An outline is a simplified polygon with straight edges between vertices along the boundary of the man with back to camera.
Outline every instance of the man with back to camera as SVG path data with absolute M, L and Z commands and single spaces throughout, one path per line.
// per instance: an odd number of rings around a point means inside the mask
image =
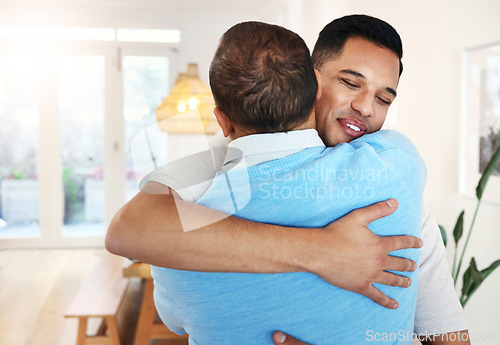
M 362 31 L 379 24 L 378 20 L 364 16 L 349 16 L 333 22 L 322 31 L 313 55 L 315 66 L 319 70 L 323 80 L 322 95 L 316 106 L 317 112 L 316 116 L 318 129 L 322 138 L 329 146 L 345 140 L 351 140 L 354 136 L 379 129 L 385 118 L 388 106 L 387 102 L 392 101 L 397 85 L 398 71 L 388 73 L 396 75 L 392 79 L 380 73 L 385 70 L 380 64 L 379 53 L 387 50 L 382 48 L 386 44 L 375 41 L 377 45 L 371 44 L 375 40 Z M 371 283 L 376 279 L 370 280 L 368 286 L 371 290 L 354 288 L 350 286 L 342 286 L 343 282 L 337 283 L 337 276 L 343 276 L 348 281 L 352 278 L 348 276 L 349 269 L 340 272 L 336 269 L 328 270 L 332 252 L 317 250 L 323 244 L 327 249 L 332 246 L 340 252 L 349 254 L 359 252 L 365 254 L 373 248 L 378 248 L 381 242 L 369 242 L 380 240 L 374 237 L 366 238 L 371 234 L 358 231 L 350 226 L 352 218 L 346 223 L 347 216 L 339 224 L 345 225 L 349 222 L 350 234 L 355 233 L 360 243 L 354 243 L 362 248 L 351 251 L 339 247 L 339 243 L 348 246 L 353 241 L 349 238 L 339 238 L 335 237 L 342 234 L 331 227 L 329 232 L 309 232 L 307 238 L 302 238 L 300 233 L 287 228 L 286 240 L 279 234 L 280 229 L 270 228 L 274 230 L 271 234 L 268 227 L 263 231 L 252 229 L 251 234 L 235 230 L 227 234 L 220 231 L 214 233 L 198 234 L 191 232 L 185 234 L 192 240 L 198 235 L 203 238 L 202 242 L 209 241 L 213 246 L 203 249 L 198 248 L 193 252 L 205 254 L 219 245 L 223 246 L 223 252 L 234 260 L 219 261 L 217 256 L 208 260 L 204 260 L 204 264 L 208 265 L 210 270 L 218 270 L 217 265 L 221 266 L 220 270 L 227 270 L 226 265 L 237 264 L 241 260 L 239 271 L 260 271 L 254 267 L 259 265 L 266 266 L 260 270 L 264 272 L 277 271 L 298 270 L 289 264 L 282 268 L 276 261 L 291 255 L 291 262 L 296 265 L 294 254 L 300 257 L 303 251 L 313 252 L 318 254 L 312 258 L 307 252 L 304 257 L 311 262 L 317 259 L 313 269 L 307 268 L 307 270 L 318 273 L 329 281 L 353 291 L 360 292 L 377 300 L 370 294 L 376 290 Z M 424 241 L 425 245 L 429 246 L 426 255 L 422 255 L 420 276 L 430 276 L 434 285 L 427 284 L 428 288 L 421 293 L 420 288 L 419 293 L 416 320 L 416 331 L 443 333 L 464 329 L 463 315 L 451 304 L 447 293 L 442 296 L 438 293 L 445 290 L 450 291 L 448 279 L 435 280 L 436 277 L 447 277 L 447 268 L 439 238 L 434 226 L 430 241 Z M 158 253 L 148 242 L 168 244 L 164 241 L 160 242 L 157 236 L 167 236 L 173 234 L 166 232 L 146 232 L 150 228 L 158 229 L 158 225 L 149 227 L 145 222 L 151 219 L 142 217 L 149 212 L 153 213 L 165 210 L 164 205 L 160 208 L 159 196 L 150 195 L 141 192 L 129 206 L 124 208 L 115 219 L 110 229 L 113 235 L 117 235 L 119 231 L 138 230 L 141 235 L 129 249 L 126 242 L 122 242 L 121 250 L 128 252 L 127 256 L 136 258 L 149 262 L 163 264 L 161 260 L 169 253 Z M 322 53 L 326 60 L 320 68 L 317 57 L 321 55 L 321 41 L 328 42 L 337 37 L 345 41 L 337 44 L 337 50 L 326 51 Z M 180 268 L 197 269 L 191 260 L 196 259 L 196 255 L 188 255 L 188 250 L 183 255 L 188 256 L 186 260 L 166 262 L 165 266 Z M 216 225 L 220 228 L 225 224 L 232 225 L 243 224 L 248 227 L 248 222 L 240 222 L 232 218 L 228 218 Z M 400 285 L 408 280 L 391 275 L 382 269 L 381 276 L 385 278 L 396 279 Z M 363 113 L 363 96 L 365 101 L 373 105 L 372 114 Z M 231 253 L 232 246 L 227 246 L 227 242 L 224 236 L 238 244 L 236 253 Z M 360 56 L 356 51 L 368 52 L 367 47 L 371 49 L 371 54 L 363 54 L 371 59 L 351 59 Z M 141 226 L 130 226 L 136 214 L 140 214 Z M 356 113 L 351 118 L 346 120 L 336 115 L 340 113 Z M 296 236 L 301 240 L 300 246 L 294 247 L 292 241 Z M 250 248 L 258 236 L 265 240 Z M 389 213 L 387 206 L 376 205 L 382 209 L 380 213 Z M 357 258 L 348 256 L 348 265 L 355 263 Z M 338 64 L 350 65 L 348 69 L 339 70 Z M 425 224 L 434 223 L 427 213 Z M 258 260 L 249 262 L 245 257 L 254 257 Z M 364 37 L 360 40 L 353 40 L 351 36 Z M 138 202 L 148 206 L 146 209 L 139 207 Z M 146 247 L 147 254 L 137 253 Z M 270 262 L 262 257 L 266 255 L 271 256 Z M 428 268 L 437 267 L 437 269 L 424 269 L 423 262 Z M 357 275 L 368 276 L 365 272 L 357 273 Z M 155 222 L 159 222 L 160 218 L 151 218 Z M 394 57 L 399 61 L 401 54 L 396 52 L 399 57 Z M 113 233 L 113 227 L 118 225 L 117 230 Z M 376 245 L 367 245 L 367 242 L 376 243 Z M 271 250 L 266 250 L 269 245 L 271 242 Z M 432 250 L 435 244 L 438 250 Z M 454 294 L 453 285 L 450 292 Z M 352 122 L 352 118 L 360 122 Z M 368 222 L 365 218 L 361 223 Z M 360 254 L 361 260 L 366 259 Z M 346 264 L 341 261 L 341 267 Z M 268 261 L 273 265 L 268 267 Z M 437 260 L 433 255 L 437 253 Z M 437 324 L 436 319 L 442 321 Z M 322 112 L 321 107 L 327 110 Z M 260 247 L 265 249 L 259 252 Z M 230 238 L 233 233 L 235 238 Z M 334 236 L 336 241 L 331 241 Z M 347 260 L 344 254 L 343 259 Z M 383 238 L 388 240 L 392 238 Z

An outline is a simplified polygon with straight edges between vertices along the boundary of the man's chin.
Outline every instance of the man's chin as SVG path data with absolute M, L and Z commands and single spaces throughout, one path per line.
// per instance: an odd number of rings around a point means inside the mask
M 348 143 L 368 133 L 363 132 L 361 135 L 351 135 L 347 133 L 340 128 L 336 127 L 334 131 L 330 130 L 327 134 L 329 135 L 322 135 L 322 138 L 326 146 L 331 147 L 335 146 L 341 143 Z M 320 135 L 322 134 L 321 132 Z
M 326 140 L 325 143 L 326 146 L 331 147 L 335 146 L 341 143 L 347 143 L 355 139 L 351 138 L 346 137 L 348 136 L 337 136 L 335 137 L 331 137 Z

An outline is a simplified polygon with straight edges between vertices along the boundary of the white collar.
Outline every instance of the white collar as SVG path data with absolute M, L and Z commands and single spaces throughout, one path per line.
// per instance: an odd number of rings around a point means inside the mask
M 310 147 L 325 146 L 315 129 L 300 130 L 284 132 L 257 134 L 250 135 L 238 138 L 229 143 L 223 166 L 223 170 L 244 168 L 272 160 L 278 159 L 298 152 Z

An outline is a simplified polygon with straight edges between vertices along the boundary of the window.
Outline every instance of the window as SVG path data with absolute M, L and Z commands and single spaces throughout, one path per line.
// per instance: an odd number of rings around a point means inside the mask
M 144 174 L 137 171 L 137 166 L 134 166 L 134 161 L 130 145 L 138 135 L 147 135 L 150 131 L 147 128 L 156 122 L 156 109 L 163 99 L 168 94 L 169 84 L 169 58 L 162 56 L 153 56 L 125 55 L 123 59 L 124 107 L 125 145 L 125 174 L 127 178 L 126 185 L 126 199 L 128 200 L 134 196 L 138 191 L 138 181 L 142 178 Z M 164 136 L 148 136 L 148 144 L 153 145 L 153 141 L 160 140 L 164 140 Z M 139 177 L 135 174 L 141 174 Z
M 156 43 L 170 40 L 162 30 L 123 30 L 118 42 L 118 30 L 113 28 L 96 28 L 0 27 L 0 44 L 0 57 L 0 185 L 0 247 L 102 246 L 107 224 L 115 212 L 138 191 L 137 180 L 130 173 L 133 169 L 128 145 L 140 127 L 155 121 L 155 109 L 166 95 L 176 73 L 170 67 L 176 65 L 174 43 Z M 175 40 L 180 41 L 180 32 Z M 38 50 L 37 44 L 45 48 Z
M 61 56 L 58 61 L 60 137 L 60 151 L 62 170 L 61 174 L 64 191 L 64 235 L 72 235 L 76 233 L 89 234 L 104 234 L 105 206 L 104 177 L 104 90 L 105 56 Z
M 37 169 L 38 149 L 38 117 L 37 81 L 38 75 L 37 62 L 35 56 L 17 55 L 0 55 L 0 180 L 0 238 L 23 237 L 39 237 L 39 187 Z

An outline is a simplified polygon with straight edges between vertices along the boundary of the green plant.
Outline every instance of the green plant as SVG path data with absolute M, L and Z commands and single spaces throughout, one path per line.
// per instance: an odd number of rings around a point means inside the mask
M 27 176 L 20 168 L 16 168 L 14 169 L 13 169 L 8 177 L 8 178 L 15 179 L 26 179 L 27 177 Z
M 477 203 L 470 227 L 457 266 L 458 244 L 463 235 L 465 210 L 461 212 L 454 227 L 453 234 L 455 245 L 452 273 L 455 285 L 456 286 L 459 276 L 465 252 L 467 248 L 475 222 L 481 202 L 483 194 L 489 178 L 500 161 L 500 146 L 492 156 L 485 169 L 480 179 L 476 188 L 476 193 Z M 500 259 L 495 261 L 488 267 L 482 270 L 478 270 L 475 258 L 472 256 L 469 266 L 463 274 L 463 282 L 460 301 L 464 307 L 472 295 L 484 281 L 500 264 Z M 447 245 L 447 236 L 444 228 L 439 225 L 445 246 Z
M 73 173 L 72 169 L 64 167 L 62 171 L 62 175 L 63 183 L 68 199 L 73 203 L 77 203 L 78 201 L 78 186 L 73 179 Z
M 69 167 L 64 167 L 62 171 L 62 176 L 64 191 L 64 225 L 73 222 L 80 222 L 83 216 L 84 208 L 83 202 L 84 200 L 83 193 L 84 193 L 83 189 L 82 176 L 74 173 L 74 169 Z

